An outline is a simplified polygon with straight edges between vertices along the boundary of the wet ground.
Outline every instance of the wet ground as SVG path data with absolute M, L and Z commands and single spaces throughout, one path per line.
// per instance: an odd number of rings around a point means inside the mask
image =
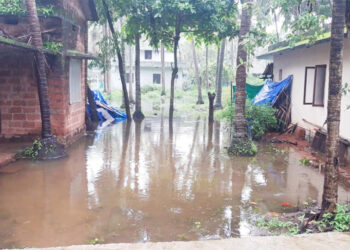
M 255 158 L 230 158 L 226 153 L 225 147 L 229 144 L 229 131 L 225 125 L 217 122 L 210 128 L 205 119 L 175 120 L 173 126 L 173 134 L 169 133 L 168 119 L 156 118 L 148 118 L 141 124 L 120 123 L 106 128 L 96 135 L 84 138 L 70 148 L 68 158 L 59 161 L 49 162 L 20 161 L 5 167 L 16 170 L 0 173 L 0 247 L 43 247 L 79 244 L 86 244 L 93 239 L 107 243 L 157 241 L 218 239 L 260 234 L 259 230 L 254 226 L 254 220 L 257 216 L 270 212 L 283 212 L 281 204 L 285 202 L 297 206 L 310 199 L 321 200 L 323 177 L 316 169 L 300 165 L 299 161 L 302 157 L 292 149 L 284 151 L 274 149 L 271 145 L 260 145 L 260 153 Z M 339 202 L 349 201 L 350 192 L 340 186 L 339 191 Z

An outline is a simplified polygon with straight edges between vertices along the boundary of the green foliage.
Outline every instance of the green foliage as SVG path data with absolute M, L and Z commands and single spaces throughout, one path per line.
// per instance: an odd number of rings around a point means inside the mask
M 294 235 L 298 233 L 299 231 L 299 225 L 290 221 L 282 221 L 277 217 L 270 219 L 266 220 L 265 217 L 258 219 L 257 223 L 257 227 L 265 229 L 271 233 L 275 234 L 279 234 L 281 232 L 285 232 L 290 235 Z
M 156 91 L 160 91 L 161 89 L 160 87 L 153 85 L 144 85 L 146 86 L 142 86 L 141 89 L 141 94 L 145 94 L 149 92 Z
M 231 141 L 231 145 L 228 149 L 228 153 L 229 155 L 238 156 L 254 156 L 258 152 L 258 148 L 257 147 L 253 142 L 253 141 L 249 139 L 245 139 L 237 138 L 238 139 L 234 139 Z
M 89 246 L 90 245 L 92 245 L 101 244 L 105 242 L 104 238 L 95 238 L 88 241 Z
M 43 44 L 44 48 L 49 50 L 55 53 L 55 54 L 59 54 L 62 50 L 63 45 L 61 44 L 63 43 L 55 42 L 44 42 Z
M 310 160 L 306 158 L 302 158 L 301 160 L 300 158 L 300 163 L 303 165 L 308 165 L 310 162 Z
M 0 15 L 21 15 L 26 13 L 25 5 L 24 0 L 0 0 Z M 48 16 L 50 16 L 54 14 L 54 6 L 50 4 L 45 4 L 45 2 L 43 1 L 37 1 L 37 10 L 39 15 Z
M 23 155 L 26 157 L 28 157 L 32 159 L 37 159 L 39 155 L 39 151 L 41 150 L 43 146 L 40 140 L 38 139 L 33 142 L 32 146 L 28 147 L 25 150 L 24 148 Z
M 323 231 L 333 231 L 340 232 L 349 231 L 350 229 L 350 216 L 349 207 L 346 205 L 341 205 L 337 204 L 337 207 L 334 213 L 327 213 L 323 214 L 322 219 L 322 220 L 316 222 L 317 224 L 318 229 L 322 232 Z
M 0 14 L 3 15 L 13 15 L 22 14 L 25 12 L 23 8 L 23 1 L 21 0 L 0 0 Z
M 269 105 L 247 105 L 246 112 L 246 117 L 251 131 L 252 137 L 255 140 L 259 140 L 262 136 L 264 134 L 268 131 L 272 130 L 277 129 L 278 125 L 278 121 L 275 115 L 276 111 L 276 109 L 275 109 Z

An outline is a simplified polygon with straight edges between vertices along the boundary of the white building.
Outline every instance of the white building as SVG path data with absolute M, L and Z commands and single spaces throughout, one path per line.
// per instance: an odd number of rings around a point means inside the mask
M 161 49 L 156 50 L 149 46 L 147 40 L 142 40 L 140 46 L 140 80 L 141 86 L 152 85 L 157 85 L 161 87 L 162 72 L 161 63 Z M 110 86 L 111 90 L 122 89 L 118 65 L 118 61 L 116 58 L 111 61 L 111 70 L 104 75 L 99 68 L 93 68 L 89 70 L 88 79 L 92 88 L 103 88 L 105 81 Z M 133 92 L 135 89 L 135 47 L 126 45 L 125 50 L 125 66 L 126 78 L 127 84 L 131 79 L 133 86 Z M 170 85 L 173 63 L 174 61 L 172 52 L 165 49 L 164 57 L 165 65 L 165 83 L 166 89 L 170 89 Z M 90 30 L 90 52 L 98 54 L 98 48 L 97 43 L 100 39 L 101 28 L 94 28 Z M 178 65 L 179 71 L 175 83 L 175 88 L 181 88 L 183 85 L 187 74 L 184 70 L 185 67 L 179 54 Z M 109 33 L 105 29 L 104 32 Z M 131 57 L 129 56 L 131 51 Z M 129 76 L 131 71 L 131 77 Z
M 291 96 L 292 113 L 291 111 L 292 122 L 312 133 L 318 127 L 326 127 L 325 123 L 327 115 L 328 83 L 329 76 L 330 36 L 328 32 L 326 38 L 319 40 L 313 46 L 302 42 L 294 48 L 290 48 L 284 44 L 285 47 L 281 46 L 270 49 L 268 53 L 258 56 L 259 59 L 273 60 L 274 66 L 274 80 L 278 81 L 283 79 L 290 75 L 293 75 L 293 80 Z M 350 104 L 350 92 L 342 97 L 340 131 L 340 136 L 345 139 L 350 140 L 350 111 L 348 107 Z M 350 73 L 348 69 L 350 68 L 350 42 L 349 38 L 345 38 L 344 51 L 343 74 L 343 83 L 350 83 Z

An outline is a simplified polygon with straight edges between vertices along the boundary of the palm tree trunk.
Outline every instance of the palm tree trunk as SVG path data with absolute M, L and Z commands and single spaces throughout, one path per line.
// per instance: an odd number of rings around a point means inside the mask
M 39 20 L 37 13 L 36 3 L 35 0 L 26 0 L 26 6 L 28 14 L 29 19 L 29 23 L 32 36 L 33 45 L 37 48 L 36 55 L 36 66 L 39 80 L 38 83 L 38 93 L 42 124 L 41 139 L 41 147 L 39 148 L 33 146 L 33 149 L 37 151 L 37 158 L 42 160 L 55 159 L 61 158 L 66 156 L 63 146 L 57 142 L 56 138 L 52 135 L 51 128 L 50 111 L 50 107 L 48 93 L 48 87 L 46 71 L 46 59 L 43 50 L 43 44 L 42 37 Z
M 195 104 L 204 104 L 202 96 L 202 86 L 200 77 L 199 70 L 198 62 L 196 52 L 195 45 L 194 41 L 192 41 L 192 45 L 193 59 L 195 68 L 195 72 L 197 84 L 197 88 L 198 92 L 197 103 Z
M 166 95 L 165 84 L 165 49 L 162 43 L 161 46 L 161 69 L 162 73 L 161 77 L 162 85 L 162 90 L 161 95 L 164 96 Z
M 177 56 L 178 48 L 180 37 L 180 26 L 178 18 L 176 23 L 177 23 L 175 28 L 174 45 L 174 65 L 172 70 L 171 83 L 170 99 L 169 114 L 169 130 L 173 131 L 172 130 L 172 124 L 174 108 L 174 94 L 175 80 L 178 73 L 178 60 Z
M 209 50 L 207 45 L 206 50 L 206 67 L 205 71 L 206 85 L 207 90 L 209 87 L 209 77 L 208 68 L 208 64 Z
M 322 212 L 332 212 L 335 210 L 338 196 L 338 159 L 339 137 L 340 114 L 341 106 L 342 73 L 343 69 L 343 58 L 344 38 L 345 12 L 346 4 L 345 0 L 333 0 L 332 18 L 330 58 L 329 81 L 328 106 L 327 121 L 326 161 L 324 180 L 324 185 L 322 203 Z
M 133 115 L 134 120 L 141 120 L 145 117 L 143 113 L 142 114 L 141 101 L 141 95 L 140 76 L 140 37 L 141 36 L 137 35 L 135 37 L 135 84 L 136 100 L 135 111 Z
M 125 78 L 124 62 L 120 48 L 119 43 L 116 37 L 116 33 L 114 28 L 112 19 L 110 15 L 109 8 L 105 0 L 102 0 L 102 2 L 107 20 L 109 25 L 110 30 L 114 39 L 112 40 L 114 41 L 117 52 L 118 64 L 120 77 L 121 79 L 123 92 L 125 108 L 128 121 L 129 120 L 131 120 L 131 116 L 130 109 L 128 94 Z
M 218 80 L 216 86 L 216 93 L 215 108 L 218 109 L 222 109 L 222 83 L 223 67 L 225 51 L 225 47 L 226 41 L 225 39 L 222 39 L 220 53 L 220 57 L 218 75 Z
M 243 42 L 246 37 L 250 31 L 252 10 L 251 6 L 252 0 L 241 1 L 248 5 L 243 8 L 241 18 L 241 25 L 239 35 L 238 47 L 237 56 L 236 84 L 235 112 L 234 125 L 234 138 L 248 138 L 247 123 L 245 114 L 246 94 L 246 74 L 247 56 L 247 52 L 244 46 Z
M 45 56 L 42 50 L 43 49 L 43 45 L 40 27 L 39 19 L 37 13 L 36 5 L 35 0 L 26 0 L 26 5 L 28 13 L 29 18 L 29 22 L 33 41 L 33 45 L 39 49 L 36 53 L 37 67 L 39 77 L 38 88 L 38 92 L 40 107 L 42 123 L 42 138 L 52 138 L 50 115 L 50 108 L 48 94 L 48 88 L 46 72 L 46 61 Z
M 134 103 L 133 90 L 133 61 L 132 57 L 133 59 L 132 47 L 133 46 L 129 45 L 129 99 L 130 103 Z
M 220 55 L 221 47 L 222 46 L 218 47 L 217 51 L 217 55 L 216 70 L 216 74 L 215 85 L 215 89 L 218 84 L 218 78 L 219 74 L 218 71 L 219 73 L 220 63 Z

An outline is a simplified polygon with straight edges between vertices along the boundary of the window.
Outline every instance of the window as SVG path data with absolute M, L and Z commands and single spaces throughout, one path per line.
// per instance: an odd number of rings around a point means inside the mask
M 151 60 L 152 58 L 152 50 L 145 50 L 145 59 L 147 60 Z
M 304 93 L 304 104 L 312 104 L 313 102 L 314 83 L 315 71 L 315 67 L 306 67 L 305 70 L 305 74 Z
M 126 83 L 130 83 L 130 74 L 128 73 L 127 72 L 125 77 Z M 133 83 L 134 75 L 134 74 L 131 74 L 131 80 Z
M 324 93 L 326 74 L 326 65 L 317 65 L 315 69 L 315 79 L 314 92 L 313 105 L 316 106 L 324 106 Z
M 283 77 L 282 74 L 283 73 L 282 69 L 279 69 L 279 81 L 280 81 L 284 80 L 281 78 Z
M 160 84 L 160 80 L 161 76 L 160 74 L 153 74 L 153 83 L 158 84 Z
M 82 102 L 81 93 L 81 60 L 73 59 L 70 60 L 69 77 L 69 86 L 70 100 L 70 104 Z
M 320 106 L 324 106 L 324 94 L 326 75 L 326 65 L 317 65 L 314 67 L 306 67 L 305 70 L 304 96 L 304 104 L 307 105 Z

